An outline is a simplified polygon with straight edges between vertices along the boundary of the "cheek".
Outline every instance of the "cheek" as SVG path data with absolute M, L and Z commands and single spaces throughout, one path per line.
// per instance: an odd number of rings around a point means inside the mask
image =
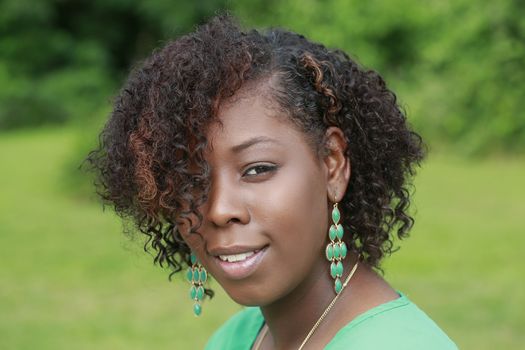
M 198 254 L 204 247 L 204 241 L 202 235 L 199 233 L 190 233 L 191 224 L 191 220 L 195 220 L 195 218 L 190 218 L 190 220 L 181 220 L 177 225 L 177 227 L 181 236 L 185 242 L 190 248 L 194 252 Z
M 188 245 L 193 252 L 197 253 L 202 249 L 203 245 L 203 240 L 201 236 L 199 234 L 195 233 L 191 233 L 191 234 L 184 235 L 182 236 L 187 245 Z
M 297 249 L 307 241 L 319 243 L 323 241 L 321 232 L 326 225 L 327 208 L 326 203 L 326 187 L 320 173 L 313 167 L 298 166 L 288 169 L 280 174 L 278 179 L 267 186 L 261 186 L 256 203 L 253 207 L 258 221 L 265 231 L 279 237 L 271 237 L 280 241 L 286 241 L 287 246 L 295 241 Z

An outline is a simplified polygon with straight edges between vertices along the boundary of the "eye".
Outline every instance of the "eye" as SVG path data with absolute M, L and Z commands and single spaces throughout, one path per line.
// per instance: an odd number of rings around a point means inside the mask
M 258 164 L 249 168 L 243 173 L 243 177 L 245 176 L 249 177 L 258 176 L 267 173 L 275 171 L 278 167 L 276 165 L 264 164 Z

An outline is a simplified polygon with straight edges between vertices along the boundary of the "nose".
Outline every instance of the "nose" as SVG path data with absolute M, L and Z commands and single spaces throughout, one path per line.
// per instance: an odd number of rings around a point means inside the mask
M 207 220 L 217 227 L 224 227 L 234 223 L 247 224 L 250 220 L 250 215 L 243 198 L 242 192 L 238 185 L 236 187 L 234 180 L 229 180 L 224 176 L 221 178 L 215 178 L 212 182 L 208 199 L 205 205 L 206 211 L 206 216 Z

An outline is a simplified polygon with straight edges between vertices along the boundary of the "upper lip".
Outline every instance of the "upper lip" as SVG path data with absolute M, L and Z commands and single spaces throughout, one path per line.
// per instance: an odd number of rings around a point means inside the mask
M 263 249 L 267 246 L 264 245 L 260 246 L 254 246 L 234 245 L 236 246 L 220 247 L 214 247 L 208 250 L 209 254 L 214 255 L 212 256 L 227 255 L 232 255 L 246 253 L 253 251 L 258 251 Z

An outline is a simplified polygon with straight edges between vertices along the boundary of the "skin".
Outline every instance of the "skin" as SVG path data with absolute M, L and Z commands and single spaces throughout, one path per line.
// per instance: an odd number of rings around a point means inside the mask
M 327 129 L 326 136 L 328 151 L 320 155 L 315 152 L 305 135 L 276 108 L 272 108 L 263 94 L 247 92 L 239 93 L 221 106 L 218 117 L 219 122 L 211 125 L 207 135 L 211 145 L 205 156 L 212 169 L 212 182 L 208 200 L 200 209 L 203 219 L 199 234 L 184 235 L 185 240 L 211 275 L 218 281 L 231 298 L 240 304 L 260 306 L 269 329 L 260 349 L 285 349 L 298 348 L 306 335 L 334 297 L 333 281 L 329 274 L 329 264 L 324 255 L 333 203 L 342 200 L 351 174 L 349 160 L 343 155 L 346 145 L 342 131 L 334 126 Z M 328 315 L 309 341 L 304 349 L 318 349 L 326 345 L 341 328 L 362 312 L 398 297 L 394 290 L 368 266 L 360 265 L 352 280 Z M 254 248 L 266 248 L 263 259 L 255 271 L 245 278 L 230 278 L 219 266 L 217 253 L 233 246 L 244 246 Z M 344 262 L 344 280 L 356 261 L 356 255 L 349 254 Z

